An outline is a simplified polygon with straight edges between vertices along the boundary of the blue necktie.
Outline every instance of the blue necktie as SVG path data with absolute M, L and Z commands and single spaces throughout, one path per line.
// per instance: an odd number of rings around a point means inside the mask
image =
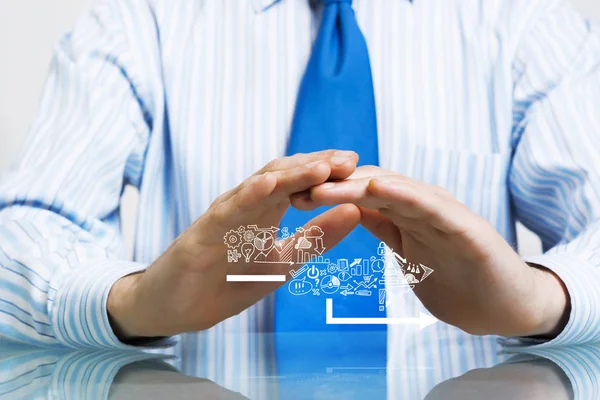
M 379 165 L 376 111 L 370 62 L 367 46 L 356 20 L 351 0 L 323 0 L 324 6 L 321 25 L 303 78 L 300 85 L 287 153 L 291 155 L 329 149 L 353 150 L 359 154 L 359 165 Z M 277 291 L 275 307 L 275 332 L 302 331 L 373 330 L 385 329 L 385 325 L 326 325 L 325 303 L 326 293 L 316 295 L 311 292 L 300 296 L 292 294 L 286 284 Z M 377 255 L 378 240 L 362 227 L 358 227 L 337 246 L 323 256 L 334 264 L 339 259 L 346 259 L 351 262 L 357 258 L 369 258 Z M 335 295 L 333 309 L 334 317 L 385 317 L 385 312 L 380 311 L 377 289 L 373 290 L 371 296 L 350 295 L 342 296 L 339 289 Z M 285 215 L 281 225 L 293 231 L 324 211 L 323 208 L 308 213 L 291 208 Z M 312 288 L 319 288 L 320 283 L 313 279 Z M 315 277 L 308 270 L 308 280 Z M 317 279 L 324 279 L 327 275 L 320 275 Z M 341 281 L 330 277 L 336 284 Z M 339 269 L 334 275 L 339 276 Z

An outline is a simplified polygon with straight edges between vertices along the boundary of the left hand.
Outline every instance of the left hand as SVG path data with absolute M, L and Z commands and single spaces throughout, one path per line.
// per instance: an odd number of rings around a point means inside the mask
M 292 204 L 298 209 L 311 209 L 319 206 L 352 203 L 359 206 L 362 214 L 361 224 L 409 262 L 422 264 L 433 268 L 435 272 L 424 283 L 416 285 L 414 291 L 428 310 L 440 320 L 458 327 L 469 333 L 482 335 L 491 334 L 510 336 L 556 335 L 563 329 L 568 307 L 568 296 L 562 282 L 548 270 L 528 265 L 486 220 L 472 212 L 442 188 L 413 180 L 393 172 L 376 167 L 367 166 L 358 168 L 347 180 L 325 183 L 312 188 L 309 193 L 292 196 Z

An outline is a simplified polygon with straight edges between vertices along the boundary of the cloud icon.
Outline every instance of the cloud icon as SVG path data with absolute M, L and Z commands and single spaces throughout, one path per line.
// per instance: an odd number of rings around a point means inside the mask
M 323 231 L 320 227 L 316 226 L 313 226 L 304 232 L 304 237 L 307 238 L 321 238 L 325 235 Z
M 313 246 L 312 245 L 306 238 L 302 237 L 300 237 L 296 245 L 294 246 L 296 250 L 297 249 L 309 249 Z

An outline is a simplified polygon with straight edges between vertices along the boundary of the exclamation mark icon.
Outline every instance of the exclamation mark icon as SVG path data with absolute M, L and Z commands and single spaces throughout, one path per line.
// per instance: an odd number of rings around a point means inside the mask
M 386 297 L 386 289 L 379 289 L 379 311 L 385 311 Z

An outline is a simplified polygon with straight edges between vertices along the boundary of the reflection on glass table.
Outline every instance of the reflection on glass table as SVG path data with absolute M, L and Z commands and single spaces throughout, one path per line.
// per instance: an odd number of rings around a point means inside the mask
M 0 399 L 52 399 L 57 398 L 80 399 L 193 399 L 198 398 L 221 399 L 439 399 L 580 399 L 584 400 L 600 398 L 600 346 L 529 350 L 512 354 L 504 354 L 494 338 L 478 338 L 458 333 L 442 342 L 427 344 L 426 335 L 409 335 L 389 341 L 386 349 L 373 346 L 375 336 L 386 333 L 363 333 L 357 334 L 253 334 L 250 348 L 224 349 L 202 349 L 200 334 L 184 336 L 174 349 L 147 352 L 73 351 L 62 349 L 31 349 L 0 342 Z M 381 359 L 380 351 L 388 353 Z M 286 359 L 277 359 L 282 353 Z

